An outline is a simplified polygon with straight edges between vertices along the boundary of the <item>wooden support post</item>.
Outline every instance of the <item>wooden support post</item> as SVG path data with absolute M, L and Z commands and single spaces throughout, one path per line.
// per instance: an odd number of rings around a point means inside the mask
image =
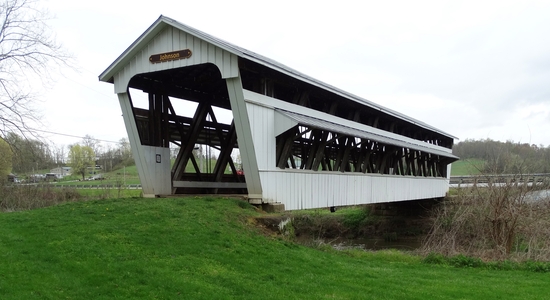
M 180 134 L 180 142 L 184 134 L 184 125 L 182 119 L 184 118 L 179 117 L 176 113 L 168 97 L 167 96 L 168 102 L 167 100 L 168 110 L 172 116 L 170 119 L 171 120 L 174 122 L 175 122 L 176 126 L 177 129 Z M 168 135 L 170 138 L 170 133 Z
M 219 182 L 223 175 L 226 167 L 228 163 L 232 156 L 230 156 L 237 138 L 234 124 L 232 122 L 231 127 L 226 139 L 222 143 L 221 151 L 213 171 L 215 177 L 214 181 Z M 233 173 L 236 174 L 236 169 Z
M 404 168 L 405 158 L 404 153 L 403 153 L 405 149 L 401 148 L 400 151 L 398 161 L 398 165 L 399 175 L 406 175 L 405 172 L 405 166 Z
M 363 173 L 367 173 L 369 168 L 369 161 L 370 153 L 371 153 L 369 148 L 370 146 L 370 141 L 363 139 L 362 142 L 361 146 L 360 161 L 360 171 Z
M 380 166 L 378 170 L 378 173 L 383 174 L 388 174 L 389 172 L 389 166 L 388 168 L 390 158 L 392 154 L 390 150 L 389 152 L 388 146 L 385 146 L 385 151 L 381 153 Z
M 355 139 L 351 137 L 347 137 L 345 146 L 344 147 L 344 152 L 341 160 L 340 169 L 342 172 L 349 171 L 349 163 L 348 165 L 351 148 L 353 148 L 354 147 Z
M 337 140 L 338 149 L 337 151 L 337 155 L 335 160 L 334 171 L 339 171 L 343 172 L 343 170 L 341 169 L 343 157 L 344 157 L 345 149 L 346 142 L 348 138 L 344 136 L 340 136 Z
M 375 164 L 376 160 L 376 148 L 378 147 L 378 143 L 376 142 L 371 141 L 371 143 L 368 150 L 369 150 L 367 159 L 368 165 L 367 164 L 368 171 L 366 172 L 370 173 L 374 173 L 376 172 L 376 168 Z
M 162 101 L 162 95 L 160 94 L 154 94 L 154 107 L 153 111 L 154 117 L 154 142 L 151 146 L 162 146 L 162 116 L 163 112 Z
M 194 168 L 196 172 L 196 176 L 199 181 L 202 181 L 202 175 L 199 167 L 194 156 L 192 155 L 191 154 L 190 159 Z
M 353 169 L 353 172 L 361 172 L 361 160 L 363 148 L 363 140 L 362 138 L 360 142 L 355 144 L 355 147 L 351 153 Z
M 311 170 L 317 153 L 317 150 L 321 141 L 322 135 L 322 131 L 318 129 L 314 129 L 311 134 L 310 139 L 310 147 L 308 153 L 307 161 L 304 163 L 306 164 L 305 169 Z
M 326 131 L 323 131 L 320 137 L 320 140 L 317 146 L 317 149 L 315 154 L 314 161 L 312 167 L 313 170 L 318 170 L 321 163 L 322 165 L 323 163 L 322 169 L 326 171 L 326 164 L 327 163 L 323 164 L 324 159 L 324 155 L 329 132 L 325 130 Z
M 296 134 L 296 128 L 287 131 L 278 137 L 279 141 L 277 148 L 277 167 L 282 169 L 286 168 L 288 164 L 288 159 L 290 155 L 291 157 L 292 152 L 292 148 Z
M 421 151 L 420 160 L 422 172 L 422 176 L 427 177 L 428 175 L 428 168 L 426 158 L 426 153 L 422 152 Z
M 147 145 L 155 145 L 156 141 L 155 136 L 155 113 L 154 115 L 155 109 L 155 98 L 154 94 L 150 93 L 148 95 L 149 104 L 148 115 L 148 134 L 147 141 L 148 139 Z
M 188 136 L 182 137 L 181 143 L 183 147 L 180 150 L 177 156 L 175 163 L 173 167 L 173 180 L 181 180 L 182 176 L 185 171 L 185 168 L 189 158 L 192 154 L 192 151 L 194 148 L 195 143 L 201 130 L 203 129 L 204 125 L 208 111 L 208 104 L 203 103 L 199 103 L 192 122 L 190 130 L 187 135 Z
M 409 156 L 410 172 L 411 170 L 410 175 L 414 176 L 418 176 L 417 165 L 417 151 L 415 150 L 409 150 Z

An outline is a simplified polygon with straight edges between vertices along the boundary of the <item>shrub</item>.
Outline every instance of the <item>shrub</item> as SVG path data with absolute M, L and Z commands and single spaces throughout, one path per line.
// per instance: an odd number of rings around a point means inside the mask
M 367 222 L 370 215 L 370 213 L 369 208 L 365 206 L 357 209 L 350 209 L 347 213 L 343 215 L 343 219 L 342 221 L 343 225 L 353 230 L 356 230 Z
M 442 265 L 447 263 L 447 260 L 445 256 L 439 253 L 431 252 L 422 260 L 423 263 L 430 264 L 438 264 Z
M 450 264 L 456 267 L 468 267 L 475 268 L 479 267 L 484 266 L 484 264 L 482 260 L 478 258 L 467 256 L 461 254 L 452 257 L 448 260 Z
M 54 188 L 49 185 L 11 185 L 0 183 L 0 211 L 8 212 L 11 211 L 27 210 L 45 207 L 62 203 L 67 202 L 79 201 L 82 197 L 75 189 L 65 188 Z
M 530 193 L 537 188 L 548 188 L 521 183 L 516 183 L 521 180 L 519 176 L 505 184 L 492 184 L 489 178 L 487 185 L 464 189 L 460 189 L 457 196 L 449 198 L 434 210 L 431 231 L 423 242 L 421 249 L 423 253 L 437 252 L 449 257 L 459 254 L 490 260 L 501 260 L 512 259 L 522 261 L 530 260 L 545 261 L 550 260 L 550 199 L 534 201 L 529 200 Z M 457 263 L 475 263 L 462 261 Z
M 547 262 L 527 261 L 526 263 L 527 269 L 531 271 L 545 273 L 550 272 L 550 263 L 548 262 Z

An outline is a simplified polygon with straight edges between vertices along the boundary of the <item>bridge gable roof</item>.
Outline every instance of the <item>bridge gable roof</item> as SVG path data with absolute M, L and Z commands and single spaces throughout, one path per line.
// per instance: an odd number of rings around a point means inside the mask
M 432 131 L 452 139 L 456 139 L 456 137 L 423 122 L 385 107 L 373 102 L 342 90 L 333 86 L 313 78 L 276 61 L 246 49 L 240 47 L 184 24 L 162 15 L 139 37 L 104 71 L 100 75 L 98 80 L 113 83 L 115 74 L 121 70 L 130 63 L 134 56 L 150 43 L 156 36 L 169 26 L 171 26 L 177 29 L 192 35 L 241 58 L 249 60 L 257 63 L 281 73 L 335 94 L 372 108 L 406 122 Z

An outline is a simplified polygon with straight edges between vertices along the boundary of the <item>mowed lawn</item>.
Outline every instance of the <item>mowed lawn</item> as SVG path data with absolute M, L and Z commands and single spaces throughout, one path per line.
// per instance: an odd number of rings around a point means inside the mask
M 147 199 L 135 198 L 72 203 L 30 211 L 0 213 L 0 299 L 548 299 L 550 292 L 550 274 L 525 271 L 504 271 L 470 268 L 460 268 L 422 263 L 420 258 L 394 251 L 373 252 L 322 250 L 300 246 L 276 236 L 265 236 L 253 225 L 255 216 L 261 214 L 248 204 L 235 199 L 200 198 Z

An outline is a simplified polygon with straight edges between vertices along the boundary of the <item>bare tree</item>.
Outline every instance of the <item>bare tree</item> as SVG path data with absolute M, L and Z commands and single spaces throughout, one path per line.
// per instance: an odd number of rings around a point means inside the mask
M 119 155 L 120 155 L 122 160 L 132 160 L 133 162 L 131 148 L 129 141 L 128 142 L 127 138 L 121 138 L 119 141 Z
M 52 145 L 52 147 L 54 154 L 54 163 L 58 166 L 63 165 L 65 162 L 65 146 L 63 145 L 60 146 Z
M 101 153 L 101 147 L 102 149 L 101 141 L 97 139 L 92 136 L 87 134 L 87 135 L 84 136 L 82 141 L 82 145 L 85 146 L 92 148 L 92 149 L 96 155 L 102 154 Z
M 33 105 L 38 98 L 32 91 L 37 81 L 43 84 L 51 79 L 50 75 L 54 66 L 65 65 L 71 58 L 56 41 L 47 23 L 51 18 L 47 11 L 39 7 L 37 0 L 0 0 L 0 113 L 0 137 L 5 137 L 10 131 L 25 136 L 32 133 L 30 126 L 33 122 L 39 122 L 40 116 Z

